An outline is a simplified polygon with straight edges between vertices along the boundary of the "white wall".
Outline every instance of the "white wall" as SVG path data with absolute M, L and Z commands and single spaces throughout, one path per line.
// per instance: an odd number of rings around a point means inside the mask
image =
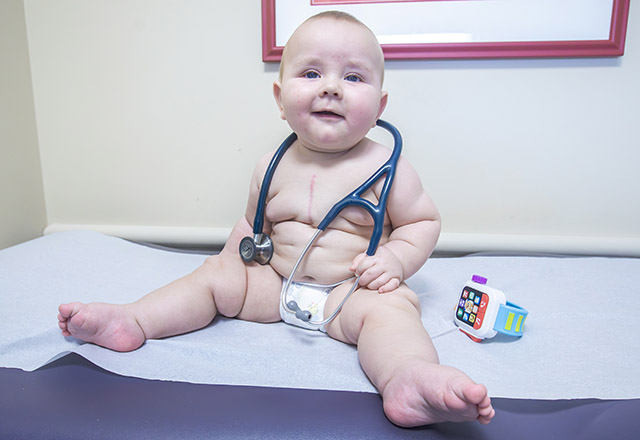
M 0 249 L 37 237 L 46 225 L 46 218 L 43 189 L 36 131 L 24 11 L 22 0 L 1 0 L 0 5 L 0 123 Z
M 159 241 L 219 241 L 243 212 L 249 178 L 255 160 L 262 152 L 274 148 L 288 133 L 288 127 L 280 120 L 270 91 L 278 66 L 261 62 L 260 5 L 258 1 L 158 0 L 24 0 L 49 229 L 58 230 L 80 224 L 139 238 L 153 238 Z M 405 139 L 405 156 L 410 157 L 443 215 L 444 231 L 439 250 L 510 249 L 640 254 L 640 209 L 637 165 L 640 161 L 640 87 L 636 76 L 640 70 L 639 34 L 635 27 L 640 19 L 640 11 L 631 7 L 625 57 L 609 59 L 407 61 L 387 61 L 386 87 L 391 97 L 384 118 L 398 125 Z M 190 239 L 184 231 L 197 232 Z

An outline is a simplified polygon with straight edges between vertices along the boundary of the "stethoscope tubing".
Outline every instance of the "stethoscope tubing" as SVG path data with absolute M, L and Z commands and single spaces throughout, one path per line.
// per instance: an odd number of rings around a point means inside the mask
M 294 314 L 303 321 L 315 326 L 324 326 L 333 320 L 341 310 L 343 306 L 356 289 L 359 283 L 360 275 L 354 276 L 355 280 L 349 291 L 329 317 L 319 321 L 314 321 L 302 318 L 297 312 L 305 313 L 305 311 L 291 309 L 287 301 L 287 294 L 292 281 L 299 266 L 314 242 L 317 238 L 346 206 L 358 206 L 368 211 L 374 221 L 374 227 L 366 254 L 370 256 L 374 255 L 382 236 L 387 202 L 391 186 L 394 179 L 398 161 L 402 150 L 402 139 L 397 129 L 392 124 L 379 119 L 376 124 L 388 130 L 394 138 L 394 147 L 390 158 L 361 185 L 334 205 L 319 224 L 316 231 L 302 251 L 287 280 L 281 294 L 281 304 L 286 312 Z M 369 189 L 386 173 L 386 176 L 377 206 L 370 201 L 363 198 L 362 194 Z
M 284 154 L 292 144 L 296 141 L 297 137 L 296 133 L 291 133 L 281 144 L 272 158 L 265 172 L 259 195 L 259 197 L 254 220 L 253 232 L 255 236 L 262 235 L 263 231 L 264 217 L 264 212 L 266 205 L 266 201 L 271 182 L 277 167 Z
M 365 209 L 372 217 L 374 221 L 374 226 L 367 251 L 367 255 L 372 256 L 375 252 L 378 246 L 383 233 L 384 219 L 389 192 L 394 179 L 398 161 L 400 157 L 402 149 L 402 137 L 396 128 L 391 124 L 382 120 L 377 120 L 376 125 L 383 127 L 392 134 L 394 141 L 394 147 L 390 158 L 374 173 L 361 185 L 334 205 L 319 224 L 317 229 L 324 230 L 333 221 L 342 210 L 348 206 L 355 205 Z M 362 198 L 362 194 L 372 187 L 385 173 L 386 175 L 378 204 L 374 205 L 371 201 Z
M 329 317 L 320 321 L 311 321 L 310 312 L 300 310 L 294 300 L 290 303 L 298 309 L 294 310 L 287 302 L 287 293 L 300 264 L 317 238 L 339 214 L 343 209 L 349 206 L 358 206 L 368 211 L 374 221 L 374 225 L 366 255 L 373 256 L 382 237 L 387 202 L 402 149 L 402 138 L 397 129 L 391 124 L 379 119 L 375 124 L 384 128 L 392 134 L 394 141 L 394 148 L 388 160 L 361 185 L 334 205 L 320 222 L 315 232 L 301 253 L 292 269 L 281 294 L 281 304 L 286 312 L 295 314 L 301 320 L 315 326 L 322 326 L 332 321 L 337 315 L 358 286 L 360 276 L 354 276 L 354 284 L 338 306 Z M 264 215 L 269 188 L 277 166 L 287 150 L 297 140 L 297 135 L 293 132 L 281 144 L 272 158 L 265 173 L 259 194 L 253 228 L 254 237 L 253 242 L 262 246 L 271 246 L 270 239 L 263 233 Z M 377 206 L 361 196 L 384 175 L 386 175 Z M 270 256 L 260 263 L 266 265 Z
M 317 228 L 314 234 L 301 253 L 284 285 L 281 295 L 281 306 L 288 312 L 298 316 L 298 311 L 291 308 L 287 302 L 286 298 L 293 278 L 299 266 L 314 242 L 323 230 Z M 333 320 L 341 310 L 343 306 L 358 286 L 360 275 L 358 275 L 350 278 L 355 278 L 354 282 L 349 291 L 331 315 L 323 320 L 319 321 L 306 320 L 301 317 L 298 318 L 314 326 L 324 326 Z M 303 314 L 305 312 L 300 310 Z

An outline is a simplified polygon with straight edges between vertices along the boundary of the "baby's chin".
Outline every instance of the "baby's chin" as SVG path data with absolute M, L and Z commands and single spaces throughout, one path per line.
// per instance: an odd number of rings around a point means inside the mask
M 345 131 L 337 128 L 334 130 L 329 127 L 327 130 L 316 130 L 312 133 L 298 134 L 298 137 L 303 146 L 312 151 L 328 153 L 340 153 L 348 151 L 366 140 L 366 133 L 359 134 L 355 135 L 352 133 L 345 135 Z
M 319 153 L 332 154 L 336 154 L 343 153 L 351 149 L 360 142 L 358 142 L 355 144 L 344 143 L 344 139 L 338 139 L 334 141 L 316 141 L 302 142 L 302 145 L 307 149 L 311 151 Z

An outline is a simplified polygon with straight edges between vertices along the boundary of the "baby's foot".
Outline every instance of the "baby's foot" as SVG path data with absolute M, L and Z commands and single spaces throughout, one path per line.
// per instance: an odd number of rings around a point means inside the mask
M 141 346 L 145 340 L 144 332 L 129 310 L 126 305 L 117 305 L 102 303 L 94 303 L 86 304 L 76 302 L 59 306 L 59 326 L 64 336 L 70 336 L 117 351 L 129 351 L 134 350 Z
M 395 424 L 405 427 L 411 427 L 447 421 L 459 422 L 476 420 L 481 423 L 485 424 L 489 423 L 495 414 L 485 386 L 474 382 L 460 370 L 450 367 L 419 360 L 415 362 L 407 362 L 393 377 L 387 384 L 382 392 L 385 414 Z

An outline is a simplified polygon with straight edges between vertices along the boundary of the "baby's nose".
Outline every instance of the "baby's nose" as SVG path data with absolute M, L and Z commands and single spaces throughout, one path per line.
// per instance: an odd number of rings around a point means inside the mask
M 332 78 L 327 78 L 322 84 L 320 91 L 322 96 L 333 95 L 331 96 L 342 97 L 342 88 L 338 80 L 330 79 Z

